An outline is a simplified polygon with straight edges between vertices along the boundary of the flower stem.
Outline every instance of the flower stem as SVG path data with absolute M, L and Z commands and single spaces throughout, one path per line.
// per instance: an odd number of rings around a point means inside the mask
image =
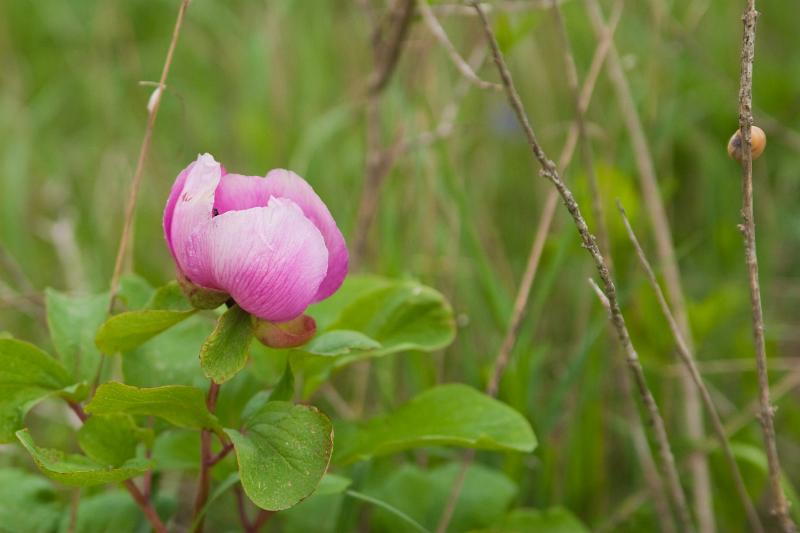
M 195 499 L 193 516 L 195 524 L 194 533 L 203 533 L 205 514 L 199 516 L 206 504 L 209 495 L 211 480 L 211 469 L 221 457 L 218 459 L 213 455 L 211 450 L 212 432 L 207 429 L 203 429 L 201 433 L 201 467 L 197 490 Z M 206 402 L 208 410 L 212 413 L 215 411 L 216 403 L 219 392 L 220 385 L 212 381 L 209 388 Z

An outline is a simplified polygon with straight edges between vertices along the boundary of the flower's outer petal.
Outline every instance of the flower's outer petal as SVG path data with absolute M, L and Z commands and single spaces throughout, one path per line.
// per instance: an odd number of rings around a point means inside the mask
M 241 307 L 257 317 L 276 322 L 288 321 L 300 315 L 313 300 L 326 274 L 328 265 L 328 251 L 321 233 L 296 204 L 287 199 L 271 198 L 267 206 L 226 212 L 212 218 L 211 243 L 211 259 L 214 279 L 216 287 L 229 293 Z
M 220 214 L 232 210 L 240 210 L 266 205 L 270 197 L 286 198 L 297 204 L 323 235 L 329 254 L 329 261 L 327 274 L 314 298 L 314 302 L 321 301 L 335 292 L 342 283 L 348 272 L 349 255 L 344 238 L 331 214 L 324 203 L 309 184 L 304 179 L 293 172 L 282 169 L 276 169 L 269 172 L 265 178 L 232 174 L 226 175 L 217 191 L 215 205 Z
M 193 168 L 196 162 L 192 162 L 183 170 L 179 173 L 171 189 L 165 208 L 163 216 L 163 227 L 164 235 L 171 253 L 175 257 L 171 236 L 172 232 L 172 223 L 175 206 L 184 187 L 188 175 Z
M 179 269 L 195 284 L 214 289 L 221 288 L 214 285 L 210 258 L 210 233 L 215 192 L 222 174 L 220 165 L 210 154 L 202 154 L 187 170 L 182 188 L 175 196 L 171 217 L 165 212 L 165 231 Z M 173 200 L 171 194 L 167 205 L 168 211 Z M 172 192 L 179 184 L 180 175 Z

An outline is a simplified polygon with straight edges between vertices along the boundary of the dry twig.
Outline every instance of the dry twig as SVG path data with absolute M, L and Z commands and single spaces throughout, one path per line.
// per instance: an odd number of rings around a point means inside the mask
M 747 5 L 742 18 L 744 26 L 741 56 L 741 73 L 739 99 L 739 122 L 740 134 L 743 140 L 741 156 L 743 203 L 741 214 L 743 221 L 740 227 L 744 238 L 745 258 L 749 282 L 756 364 L 758 372 L 759 400 L 760 409 L 759 418 L 763 434 L 769 474 L 769 482 L 773 500 L 773 512 L 777 517 L 783 532 L 788 533 L 798 531 L 789 514 L 788 505 L 781 483 L 781 468 L 778 455 L 774 421 L 774 410 L 770 404 L 769 381 L 764 332 L 764 325 L 756 248 L 753 195 L 751 139 L 751 128 L 753 124 L 752 105 L 752 80 L 755 45 L 757 13 L 754 0 L 747 0 Z
M 166 82 L 172 62 L 173 57 L 189 0 L 182 0 L 179 9 L 171 40 L 163 66 L 157 89 L 157 97 L 148 104 L 148 119 L 136 166 L 132 180 L 130 192 L 126 206 L 124 224 L 115 260 L 115 264 L 110 283 L 110 292 L 109 313 L 113 306 L 125 257 L 128 251 L 133 224 L 133 220 L 145 163 L 151 144 L 154 126 Z
M 428 0 L 417 0 L 417 7 L 426 25 L 448 55 L 450 59 L 462 75 L 470 82 L 482 89 L 502 91 L 502 87 L 498 84 L 486 81 L 482 79 L 476 74 L 468 63 L 464 60 L 448 37 L 446 32 L 436 17 L 428 3 Z
M 635 250 L 641 266 L 645 273 L 649 282 L 655 293 L 659 306 L 667 321 L 677 346 L 680 359 L 698 390 L 704 403 L 724 456 L 733 477 L 734 485 L 743 506 L 752 532 L 763 533 L 764 529 L 745 486 L 742 476 L 726 435 L 721 419 L 708 389 L 705 384 L 695 361 L 695 357 L 689 347 L 671 310 L 654 272 L 637 238 L 622 206 L 618 201 L 617 205 L 620 212 L 630 240 Z
M 693 350 L 693 342 L 679 270 L 669 223 L 659 189 L 655 167 L 648 143 L 618 52 L 612 41 L 606 66 L 607 73 L 616 94 L 620 112 L 631 139 L 643 197 L 656 243 L 657 256 L 663 271 L 668 297 L 676 316 L 677 322 L 689 348 Z M 712 502 L 710 477 L 707 461 L 703 454 L 696 452 L 690 458 L 694 500 L 700 532 L 713 532 L 715 528 Z M 699 441 L 704 435 L 702 414 L 698 392 L 686 373 L 682 382 L 687 432 L 690 439 Z M 597 0 L 587 0 L 587 11 L 598 38 L 604 33 L 605 22 Z
M 530 148 L 541 168 L 540 174 L 551 182 L 558 191 L 578 230 L 583 246 L 589 251 L 603 284 L 604 292 L 609 301 L 609 314 L 625 353 L 627 362 L 638 388 L 645 409 L 649 415 L 668 487 L 679 517 L 683 531 L 689 532 L 694 530 L 683 490 L 681 486 L 664 423 L 654 398 L 647 384 L 645 376 L 625 323 L 624 317 L 617 300 L 616 289 L 610 276 L 606 261 L 599 249 L 596 240 L 589 230 L 581 211 L 571 191 L 565 184 L 561 178 L 555 164 L 549 159 L 536 138 L 493 31 L 485 14 L 478 3 L 473 0 L 471 4 L 478 14 L 485 34 L 488 40 L 510 104 L 524 132 Z

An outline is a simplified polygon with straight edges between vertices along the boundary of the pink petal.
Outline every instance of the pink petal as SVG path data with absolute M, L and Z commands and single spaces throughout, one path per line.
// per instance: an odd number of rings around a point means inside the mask
M 210 154 L 203 154 L 178 177 L 167 204 L 164 220 L 166 235 L 175 259 L 181 271 L 195 284 L 215 289 L 222 289 L 215 286 L 210 261 L 210 229 L 215 192 L 221 177 L 221 167 Z M 181 180 L 184 185 L 179 189 Z
M 269 172 L 265 178 L 228 174 L 221 182 L 216 195 L 215 207 L 220 214 L 232 210 L 241 210 L 266 205 L 270 197 L 286 198 L 296 203 L 321 232 L 328 250 L 329 262 L 326 276 L 313 300 L 315 302 L 325 299 L 337 290 L 348 273 L 349 256 L 344 238 L 331 214 L 324 203 L 305 180 L 293 172 L 282 169 L 276 169 Z
M 215 286 L 228 292 L 241 307 L 257 317 L 276 322 L 288 321 L 300 315 L 313 300 L 326 274 L 328 265 L 328 251 L 321 233 L 296 204 L 289 200 L 273 197 L 266 206 L 222 213 L 211 220 L 210 255 Z

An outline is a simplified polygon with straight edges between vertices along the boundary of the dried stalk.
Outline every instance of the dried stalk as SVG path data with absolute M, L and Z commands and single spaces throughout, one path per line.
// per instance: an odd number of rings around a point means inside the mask
M 182 0 L 179 9 L 171 40 L 156 91 L 158 96 L 148 104 L 148 118 L 145 132 L 131 184 L 131 187 L 126 207 L 123 229 L 116 256 L 115 264 L 110 283 L 110 293 L 109 312 L 113 307 L 125 257 L 128 250 L 133 224 L 133 220 L 145 163 L 151 144 L 154 126 L 160 105 L 161 99 L 171 65 L 186 10 L 189 4 L 189 0 Z
M 203 533 L 206 513 L 200 515 L 207 502 L 210 490 L 211 482 L 211 470 L 216 462 L 211 449 L 212 434 L 211 430 L 205 429 L 201 429 L 201 452 L 200 475 L 198 482 L 194 506 L 193 521 L 194 524 L 193 533 Z M 220 385 L 211 381 L 207 395 L 206 404 L 208 411 L 213 414 L 215 410 L 217 400 L 219 393 Z M 222 458 L 227 453 L 223 447 Z
M 553 189 L 549 192 L 539 219 L 526 264 L 515 299 L 509 324 L 500 347 L 494 359 L 494 367 L 486 388 L 486 393 L 495 396 L 498 390 L 501 378 L 510 360 L 511 353 L 516 342 L 528 303 L 530 293 L 555 212 L 559 196 L 557 190 Z M 617 0 L 614 5 L 612 19 L 607 32 L 597 47 L 587 76 L 578 99 L 578 105 L 582 115 L 588 108 L 599 73 L 608 51 L 611 40 L 622 12 L 623 0 Z M 467 470 L 474 459 L 474 451 L 468 450 L 462 457 L 462 465 L 459 473 L 454 481 L 446 504 L 437 526 L 437 533 L 445 533 L 460 496 Z M 577 143 L 580 128 L 575 120 L 570 128 L 563 148 L 559 158 L 558 166 L 564 173 L 571 162 Z M 647 458 L 642 458 L 644 470 L 647 470 Z
M 563 51 L 567 82 L 574 102 L 577 130 L 582 162 L 586 173 L 590 192 L 592 212 L 597 225 L 599 247 L 608 262 L 609 271 L 613 276 L 613 265 L 610 247 L 610 239 L 593 159 L 591 146 L 586 127 L 586 109 L 582 105 L 578 74 L 570 41 L 560 7 L 556 0 L 551 0 L 551 9 L 557 28 Z M 653 498 L 657 518 L 661 530 L 666 533 L 674 533 L 675 527 L 668 500 L 664 492 L 664 484 L 652 455 L 645 432 L 638 415 L 628 375 L 622 372 L 619 379 L 624 414 L 631 424 L 631 438 L 647 485 Z M 607 34 L 605 50 L 608 51 L 612 40 L 611 35 Z M 621 15 L 621 1 L 616 12 L 615 25 Z M 600 72 L 598 67 L 594 74 Z
M 647 384 L 646 379 L 626 326 L 624 318 L 617 299 L 616 290 L 609 273 L 606 261 L 599 249 L 595 238 L 590 232 L 579 207 L 571 191 L 562 180 L 554 163 L 547 156 L 536 138 L 510 73 L 489 22 L 479 3 L 473 0 L 471 4 L 480 18 L 484 32 L 488 40 L 510 104 L 523 130 L 532 152 L 541 167 L 540 174 L 551 182 L 558 191 L 575 223 L 584 247 L 589 251 L 603 284 L 605 293 L 609 301 L 609 314 L 626 355 L 626 359 L 638 388 L 645 409 L 649 415 L 663 468 L 668 481 L 668 486 L 684 532 L 689 532 L 694 530 L 669 443 L 664 423 L 654 398 Z
M 594 529 L 599 533 L 603 533 L 607 531 L 617 531 L 618 525 L 624 522 L 630 516 L 637 512 L 647 501 L 648 494 L 645 490 L 641 490 L 627 497 L 625 502 L 606 520 Z M 757 398 L 743 410 L 724 423 L 725 436 L 729 438 L 745 427 L 755 417 L 757 418 L 760 412 L 760 406 Z M 798 387 L 800 387 L 800 371 L 796 370 L 787 375 L 772 388 L 771 392 L 773 401 L 778 401 Z M 715 450 L 719 442 L 715 439 L 710 439 L 696 446 L 709 453 Z M 687 466 L 685 462 L 681 466 L 682 471 Z
M 622 206 L 618 201 L 618 208 L 620 212 L 630 240 L 635 250 L 640 263 L 656 296 L 659 306 L 667 321 L 677 346 L 681 362 L 687 370 L 699 392 L 704 403 L 724 456 L 733 477 L 735 488 L 745 510 L 751 531 L 758 533 L 763 533 L 764 529 L 745 486 L 741 473 L 726 435 L 721 419 L 708 389 L 705 384 L 698 368 L 693 354 L 684 338 L 676 319 L 657 280 L 654 272 L 637 238 Z
M 352 248 L 352 263 L 357 264 L 365 254 L 369 231 L 375 216 L 381 188 L 395 158 L 400 143 L 395 143 L 395 147 L 387 150 L 382 146 L 381 133 L 380 102 L 382 93 L 394 71 L 403 48 L 412 18 L 414 0 L 395 0 L 389 9 L 384 21 L 376 26 L 373 35 L 373 47 L 374 65 L 368 81 L 368 92 L 366 100 L 366 133 L 367 151 L 364 188 L 360 199 Z
M 781 469 L 777 448 L 776 435 L 774 425 L 774 410 L 770 403 L 769 381 L 764 334 L 764 325 L 759 278 L 754 217 L 751 144 L 751 128 L 753 124 L 752 103 L 752 78 L 755 47 L 757 12 L 755 8 L 755 0 L 748 0 L 742 19 L 744 26 L 741 56 L 741 71 L 739 101 L 739 122 L 740 134 L 743 140 L 741 154 L 743 205 L 741 213 L 743 221 L 740 227 L 744 237 L 745 259 L 748 275 L 752 313 L 753 332 L 758 379 L 760 411 L 759 418 L 763 434 L 769 474 L 769 482 L 773 500 L 773 512 L 777 517 L 783 532 L 788 533 L 798 531 L 789 514 L 788 505 L 781 483 Z
M 502 91 L 502 87 L 498 84 L 486 81 L 482 79 L 475 73 L 466 60 L 464 60 L 448 37 L 445 30 L 439 22 L 428 3 L 428 0 L 417 0 L 417 6 L 423 20 L 428 28 L 445 51 L 452 62 L 463 76 L 471 83 L 482 89 Z
M 676 316 L 680 329 L 690 348 L 694 345 L 689 324 L 687 309 L 669 223 L 659 189 L 655 168 L 647 139 L 618 53 L 612 41 L 606 70 L 615 92 L 622 117 L 631 139 L 643 197 L 655 240 L 658 260 L 664 274 L 668 297 Z M 709 533 L 715 531 L 710 478 L 706 456 L 696 451 L 690 458 L 693 487 L 694 505 L 700 532 Z M 684 410 L 689 438 L 693 440 L 702 439 L 704 435 L 702 414 L 699 396 L 688 374 L 684 374 L 683 386 Z M 598 0 L 587 0 L 587 10 L 592 24 L 599 38 L 605 25 Z

